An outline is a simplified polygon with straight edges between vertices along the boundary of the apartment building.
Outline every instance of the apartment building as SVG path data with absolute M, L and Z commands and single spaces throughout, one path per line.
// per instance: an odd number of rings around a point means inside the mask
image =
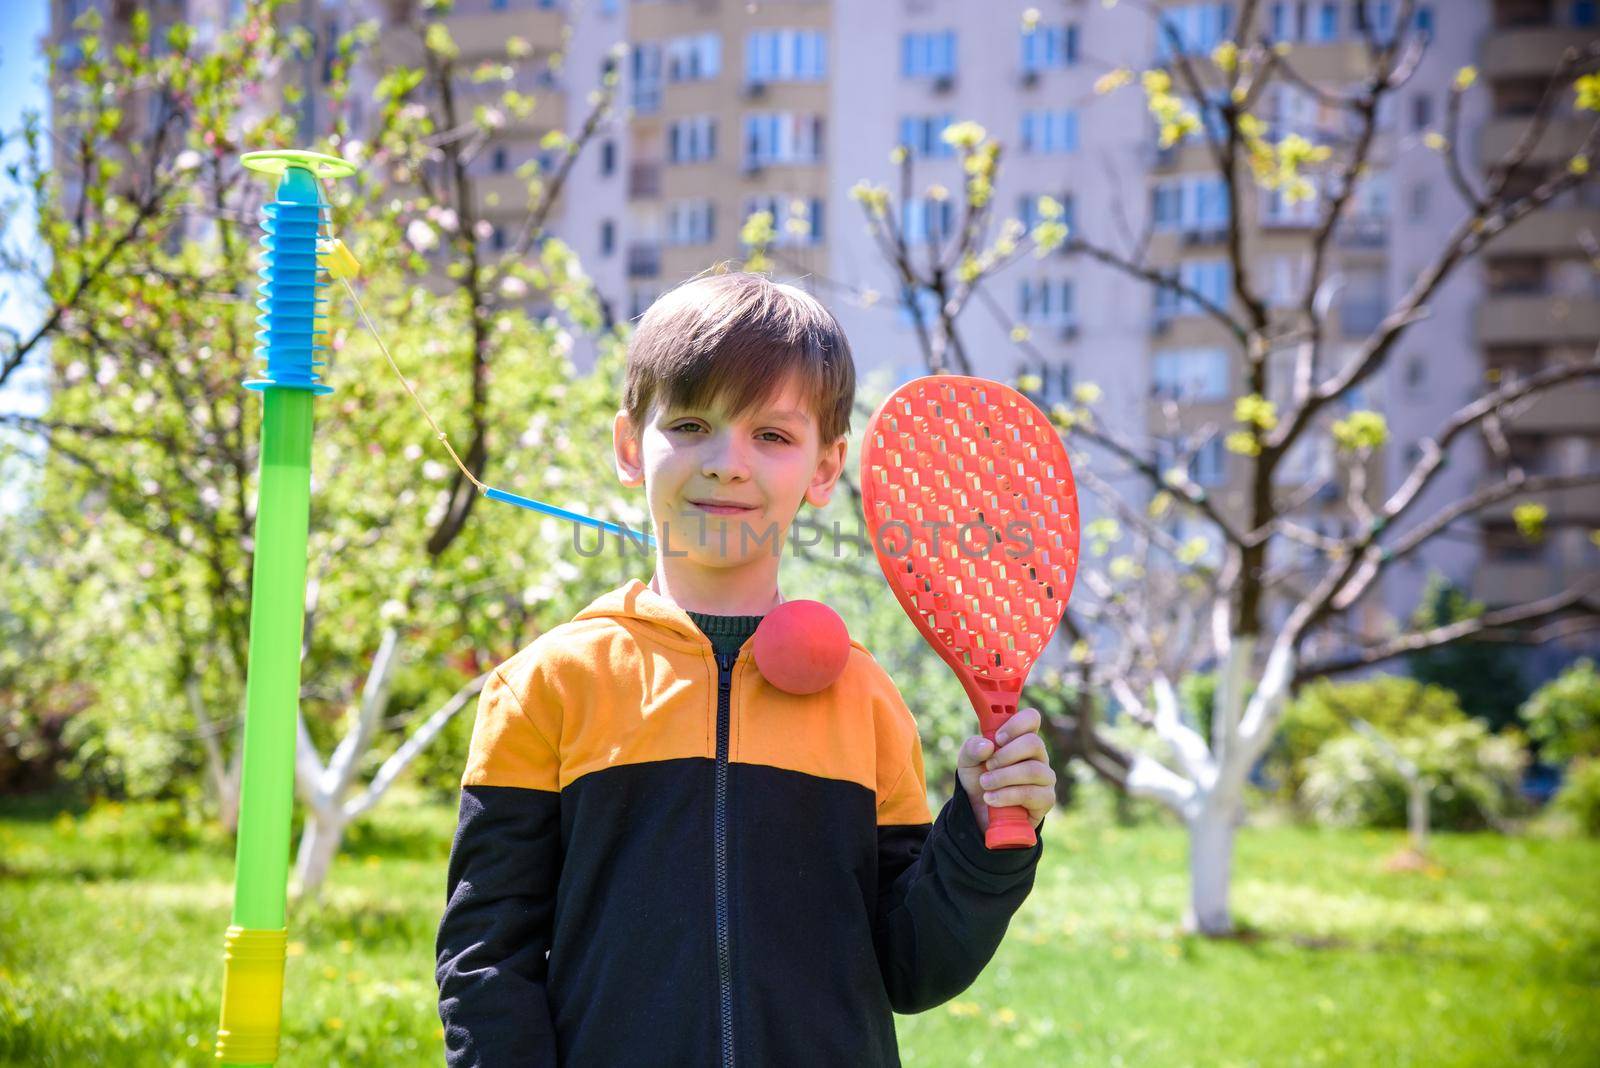
M 1483 298 L 1465 319 L 1489 382 L 1506 382 L 1561 361 L 1591 357 L 1600 341 L 1600 287 L 1585 236 L 1600 237 L 1600 187 L 1588 183 L 1493 244 L 1485 260 Z M 1489 109 L 1475 146 L 1480 162 L 1498 158 L 1519 141 L 1546 85 L 1553 58 L 1568 48 L 1586 45 L 1600 36 L 1600 4 L 1562 0 L 1494 0 L 1479 56 Z M 1558 593 L 1600 570 L 1600 548 L 1590 538 L 1600 524 L 1600 486 L 1588 485 L 1547 495 L 1547 535 L 1539 544 L 1520 536 L 1510 514 L 1514 500 L 1484 512 L 1474 592 L 1491 603 Z M 1483 479 L 1487 480 L 1516 465 L 1530 475 L 1570 475 L 1600 469 L 1600 384 L 1590 380 L 1550 391 L 1506 426 L 1509 457 L 1485 456 Z M 1550 128 L 1515 181 L 1517 188 L 1530 188 L 1565 169 L 1580 146 L 1589 123 L 1571 110 L 1571 93 L 1564 93 Z
M 1217 303 L 1228 302 L 1227 205 L 1206 149 L 1196 140 L 1162 150 L 1137 86 L 1100 96 L 1094 82 L 1109 70 L 1167 67 L 1178 50 L 1202 57 L 1235 31 L 1238 3 L 1158 0 L 1171 33 L 1161 33 L 1141 5 L 1061 0 L 459 0 L 444 19 L 464 61 L 506 59 L 508 41 L 523 41 L 512 84 L 539 98 L 533 114 L 502 127 L 470 167 L 490 251 L 503 247 L 522 202 L 520 166 L 541 156 L 547 131 L 578 132 L 608 71 L 619 75 L 619 112 L 600 129 L 557 207 L 553 228 L 574 247 L 617 320 L 638 316 L 661 291 L 719 262 L 743 260 L 745 220 L 760 210 L 775 218 L 775 274 L 815 290 L 847 327 L 862 374 L 890 385 L 925 369 L 917 340 L 901 291 L 849 190 L 862 179 L 900 190 L 893 146 L 910 154 L 915 180 L 897 221 L 922 257 L 959 219 L 961 162 L 938 135 L 954 120 L 976 120 L 1003 144 L 997 212 L 1032 224 L 1039 196 L 1054 196 L 1083 236 L 1171 271 Z M 1428 135 L 1443 129 L 1450 84 L 1461 66 L 1477 65 L 1481 82 L 1463 101 L 1461 149 L 1479 163 L 1497 158 L 1520 134 L 1562 49 L 1594 38 L 1597 4 L 1586 0 L 1433 0 L 1412 9 L 1431 46 L 1409 83 L 1384 112 L 1370 167 L 1335 235 L 1330 271 L 1336 358 L 1356 345 L 1406 290 L 1465 210 Z M 1102 389 L 1101 418 L 1170 450 L 1202 427 L 1232 424 L 1232 398 L 1244 391 L 1244 361 L 1229 337 L 1191 304 L 1081 257 L 1028 255 L 997 273 L 960 319 L 974 373 L 1010 380 L 1035 374 L 1045 405 L 1091 381 Z M 1600 232 L 1600 199 L 1593 186 L 1506 234 L 1437 294 L 1382 373 L 1365 382 L 1346 406 L 1376 408 L 1388 417 L 1391 442 L 1367 473 L 1375 494 L 1397 486 L 1422 440 L 1482 386 L 1592 351 L 1600 336 L 1600 298 L 1579 235 Z M 1369 611 L 1409 616 L 1430 573 L 1439 571 L 1492 604 L 1555 591 L 1600 568 L 1588 531 L 1600 525 L 1600 488 L 1552 494 L 1547 537 L 1533 544 L 1516 532 L 1507 501 L 1392 569 Z M 1414 513 L 1424 517 L 1515 464 L 1532 474 L 1571 473 L 1600 467 L 1600 390 L 1571 387 L 1530 406 L 1507 427 L 1509 458 L 1471 447 L 1438 480 Z M 1307 83 L 1346 92 L 1366 71 L 1360 21 L 1389 33 L 1404 6 L 1395 0 L 1283 0 L 1258 4 L 1251 34 L 1284 43 Z M 1251 190 L 1240 206 L 1251 273 L 1274 308 L 1298 292 L 1319 204 Z M 303 1 L 295 15 L 325 38 L 360 17 L 386 25 L 378 66 L 410 49 L 393 25 L 418 13 L 417 0 Z M 1281 83 L 1259 109 L 1276 138 L 1293 131 L 1323 141 L 1347 136 L 1342 118 L 1307 89 Z M 1350 523 L 1325 436 L 1289 458 L 1279 475 L 1286 488 L 1321 484 L 1314 524 L 1336 534 Z M 1191 462 L 1191 474 L 1227 512 L 1241 514 L 1243 463 L 1215 435 Z M 1585 126 L 1566 107 L 1518 183 L 1532 183 L 1568 163 Z M 169 0 L 163 10 L 201 9 L 226 20 L 235 0 Z M 58 23 L 92 0 L 53 0 Z M 315 109 L 316 69 L 307 66 L 308 103 Z M 1028 327 L 1027 345 L 1011 340 L 1016 325 Z

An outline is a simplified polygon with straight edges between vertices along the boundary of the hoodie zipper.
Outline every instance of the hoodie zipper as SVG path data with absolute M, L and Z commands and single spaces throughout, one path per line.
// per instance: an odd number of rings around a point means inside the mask
M 719 675 L 714 804 L 714 871 L 716 900 L 717 960 L 720 995 L 720 1012 L 721 1062 L 724 1068 L 733 1068 L 734 1060 L 728 857 L 728 774 L 731 707 L 731 676 L 737 654 L 725 657 L 719 652 L 716 656 Z

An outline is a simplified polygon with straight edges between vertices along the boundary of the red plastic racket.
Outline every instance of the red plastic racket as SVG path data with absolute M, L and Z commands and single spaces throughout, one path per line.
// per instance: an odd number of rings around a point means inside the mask
M 897 599 L 923 636 L 956 673 L 976 710 L 983 735 L 990 740 L 1015 711 L 1026 677 L 1058 627 L 1076 575 L 1079 546 L 1078 502 L 1069 460 L 1056 429 L 1035 405 L 1007 385 L 976 377 L 937 375 L 912 380 L 890 394 L 866 427 L 861 463 L 865 518 L 879 562 Z M 1037 839 L 1025 808 L 991 808 L 985 843 L 990 849 L 1030 848 Z

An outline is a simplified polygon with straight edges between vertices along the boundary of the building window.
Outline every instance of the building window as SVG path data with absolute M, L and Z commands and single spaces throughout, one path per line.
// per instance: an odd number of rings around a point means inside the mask
M 760 211 L 771 214 L 775 246 L 786 247 L 817 246 L 824 242 L 824 201 L 820 198 L 798 198 L 775 194 L 754 196 L 746 199 L 744 215 L 746 219 Z
M 946 158 L 954 155 L 954 148 L 942 139 L 943 130 L 955 122 L 953 114 L 947 114 L 932 116 L 901 116 L 899 142 L 914 156 L 922 158 Z
M 1324 0 L 1318 7 L 1316 30 L 1316 39 L 1323 43 L 1335 41 L 1339 33 L 1339 4 L 1333 0 Z
M 1157 60 L 1171 59 L 1173 52 L 1173 37 L 1177 38 L 1178 46 L 1184 54 L 1208 53 L 1224 40 L 1232 29 L 1233 17 L 1233 3 L 1208 2 L 1183 4 L 1163 9 L 1157 32 Z
M 1426 93 L 1417 93 L 1412 97 L 1411 120 L 1412 130 L 1418 132 L 1425 130 L 1431 125 L 1433 117 L 1431 96 Z
M 1078 63 L 1078 28 L 1076 24 L 1048 26 L 1037 26 L 1030 30 L 1023 30 L 1021 37 L 1021 66 L 1026 73 L 1067 67 Z
M 1071 280 L 1033 279 L 1023 279 L 1019 284 L 1018 316 L 1021 321 L 1037 325 L 1073 325 L 1075 321 L 1074 289 Z
M 1190 461 L 1189 474 L 1192 481 L 1202 486 L 1215 486 L 1221 484 L 1225 478 L 1226 457 L 1223 448 L 1223 439 L 1219 436 L 1211 436 L 1196 452 Z
M 506 238 L 505 233 L 502 227 L 497 224 L 491 227 L 490 244 L 493 251 L 499 252 L 504 250 L 506 246 Z
M 1026 110 L 1021 117 L 1021 147 L 1023 152 L 1034 154 L 1052 154 L 1077 152 L 1078 146 L 1078 116 L 1074 109 L 1060 110 Z
M 823 158 L 824 122 L 823 116 L 784 112 L 746 114 L 745 119 L 745 143 L 744 164 L 747 169 L 774 164 L 815 163 Z
M 1313 179 L 1313 196 L 1291 200 L 1282 189 L 1265 191 L 1261 194 L 1262 224 L 1268 226 L 1293 227 L 1311 226 L 1318 222 L 1320 209 Z
M 936 322 L 939 317 L 939 305 L 936 291 L 925 287 L 919 287 L 914 294 L 909 290 L 902 290 L 901 297 L 898 303 L 898 321 L 901 326 L 909 328 L 919 319 L 924 326 Z M 918 317 L 913 318 L 913 303 Z
M 701 115 L 672 121 L 668 126 L 668 141 L 667 162 L 675 164 L 705 162 L 712 160 L 716 152 L 716 121 L 714 117 Z
M 1167 286 L 1157 287 L 1154 296 L 1155 318 L 1160 322 L 1176 316 L 1200 314 L 1203 310 L 1199 297 L 1216 307 L 1227 308 L 1232 285 L 1231 266 L 1225 258 L 1183 261 L 1178 272 L 1178 282 L 1195 296 L 1179 292 Z
M 943 241 L 954 231 L 954 207 L 949 197 L 937 200 L 926 197 L 913 197 L 903 202 L 901 208 L 901 227 L 904 238 L 909 245 Z
M 1276 2 L 1271 5 L 1271 35 L 1275 41 L 1305 41 L 1308 31 L 1308 12 L 1305 0 L 1288 0 L 1288 2 Z
M 1156 182 L 1152 187 L 1152 226 L 1158 231 L 1213 232 L 1224 229 L 1230 221 L 1227 184 L 1220 176 L 1190 175 Z
M 497 174 L 505 173 L 509 166 L 508 152 L 505 146 L 499 145 L 493 148 L 491 155 L 491 172 Z
M 614 141 L 608 140 L 601 144 L 600 161 L 600 176 L 609 176 L 614 173 L 616 166 L 616 145 Z
M 662 58 L 660 44 L 647 42 L 635 45 L 632 54 L 632 105 L 638 114 L 652 114 L 660 110 L 661 102 Z
M 668 82 L 674 83 L 713 80 L 719 76 L 721 60 L 721 37 L 714 33 L 708 33 L 671 38 L 666 43 L 665 53 Z
M 1229 392 L 1229 363 L 1226 351 L 1219 349 L 1186 349 L 1156 352 L 1152 359 L 1152 395 L 1158 399 L 1192 402 L 1225 400 Z
M 668 206 L 666 244 L 676 246 L 703 245 L 711 243 L 715 236 L 715 205 L 711 200 L 703 198 L 674 202 Z
M 820 81 L 826 77 L 827 65 L 826 34 L 820 31 L 793 29 L 753 31 L 745 38 L 745 77 L 747 84 L 796 81 Z
M 599 233 L 600 254 L 604 257 L 610 257 L 615 251 L 615 224 L 613 220 L 607 219 L 601 222 Z
M 902 76 L 908 78 L 953 78 L 956 73 L 957 58 L 956 51 L 956 35 L 954 31 L 906 33 L 901 39 Z
M 1600 20 L 1600 5 L 1593 0 L 1574 0 L 1571 9 L 1571 22 L 1573 26 L 1582 28 L 1595 26 Z

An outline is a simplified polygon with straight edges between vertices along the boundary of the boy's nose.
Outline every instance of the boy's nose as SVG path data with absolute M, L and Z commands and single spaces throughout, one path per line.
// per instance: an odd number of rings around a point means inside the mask
M 702 463 L 702 472 L 705 476 L 723 478 L 748 477 L 748 465 L 745 458 L 742 445 L 733 439 L 731 435 L 723 435 L 708 443 Z

